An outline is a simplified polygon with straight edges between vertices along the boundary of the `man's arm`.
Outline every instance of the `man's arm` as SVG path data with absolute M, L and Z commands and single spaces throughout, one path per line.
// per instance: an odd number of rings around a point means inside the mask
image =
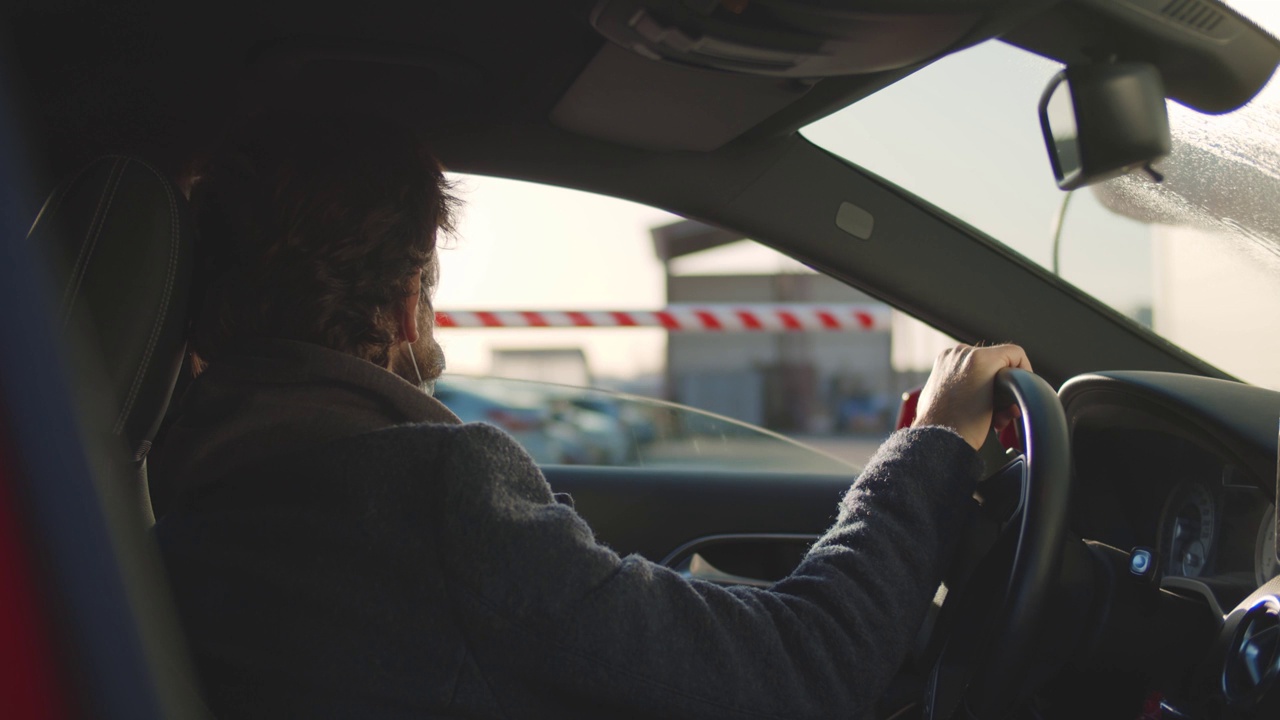
M 962 529 L 981 464 L 970 443 L 949 428 L 921 427 L 896 433 L 876 455 L 842 502 L 836 524 L 818 541 L 794 573 L 769 589 L 726 588 L 691 580 L 637 557 L 622 558 L 596 543 L 590 529 L 571 509 L 554 503 L 544 479 L 516 444 L 496 429 L 474 425 L 461 428 L 444 477 L 458 477 L 449 483 L 439 528 L 443 562 L 478 665 L 563 695 L 658 717 L 850 717 L 867 711 L 901 664 L 942 575 L 948 548 Z M 953 383 L 934 395 L 930 419 L 950 425 L 957 385 Z
M 962 527 L 964 506 L 981 466 L 974 451 L 948 429 L 926 428 L 899 432 L 884 445 L 842 502 L 838 519 L 793 574 L 770 589 L 726 588 L 687 579 L 635 556 L 623 559 L 595 542 L 589 527 L 570 509 L 553 502 L 543 479 L 515 456 L 519 449 L 497 430 L 470 425 L 459 434 L 466 444 L 485 443 L 485 452 L 459 452 L 459 471 L 497 458 L 499 462 L 465 478 L 443 505 L 450 510 L 441 532 L 442 555 L 479 664 L 525 677 L 607 705 L 649 710 L 656 717 L 846 717 L 868 708 L 898 668 L 941 577 L 944 548 Z

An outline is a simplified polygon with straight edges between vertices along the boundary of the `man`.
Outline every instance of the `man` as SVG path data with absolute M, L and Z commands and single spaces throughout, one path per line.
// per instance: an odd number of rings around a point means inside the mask
M 425 391 L 444 366 L 431 332 L 436 236 L 456 204 L 436 162 L 404 128 L 366 118 L 261 119 L 223 148 L 196 178 L 192 192 L 208 286 L 193 322 L 191 345 L 200 374 L 175 410 L 175 418 L 151 455 L 159 541 L 210 705 L 217 717 L 560 717 L 856 717 L 869 709 L 901 663 L 941 577 L 953 539 L 962 531 L 981 464 L 975 451 L 992 428 L 992 384 L 998 368 L 1030 366 L 1017 347 L 956 348 L 940 356 L 922 398 L 917 426 L 888 440 L 844 498 L 836 522 L 791 575 L 769 589 L 721 588 L 601 547 L 572 508 L 556 503 L 541 472 L 511 438 L 487 424 L 463 425 Z

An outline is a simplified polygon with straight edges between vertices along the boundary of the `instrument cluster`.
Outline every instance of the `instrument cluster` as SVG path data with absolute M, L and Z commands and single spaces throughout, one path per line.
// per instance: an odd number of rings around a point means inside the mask
M 1158 528 L 1158 549 L 1163 565 L 1163 575 L 1193 578 L 1224 577 L 1250 581 L 1259 586 L 1280 573 L 1276 555 L 1276 508 L 1253 486 L 1233 485 L 1228 482 L 1191 479 L 1175 483 L 1163 503 Z M 1223 473 L 1224 479 L 1232 475 L 1228 467 Z

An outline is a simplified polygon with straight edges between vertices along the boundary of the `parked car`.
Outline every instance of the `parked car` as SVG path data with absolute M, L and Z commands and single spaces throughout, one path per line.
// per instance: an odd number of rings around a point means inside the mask
M 482 384 L 459 377 L 446 377 L 437 381 L 433 395 L 465 422 L 487 422 L 504 430 L 513 436 L 538 463 L 562 463 L 572 458 L 573 448 L 566 448 L 554 429 L 550 411 L 542 405 L 519 401 L 509 395 L 505 397 Z
M 580 401 L 564 400 L 560 416 L 568 423 L 572 425 L 591 449 L 592 461 L 597 464 L 610 465 L 625 465 L 631 453 L 632 444 L 623 425 L 616 417 L 595 407 L 584 407 Z
M 980 228 L 930 199 L 930 187 L 958 189 L 964 205 L 994 198 L 999 219 L 1027 208 L 1012 199 L 1023 183 L 993 170 L 1005 157 L 1045 152 L 1004 136 L 959 178 L 924 171 L 896 181 L 862 167 L 872 159 L 838 157 L 799 133 L 833 111 L 893 100 L 895 88 L 996 38 L 1060 63 L 1115 59 L 1154 64 L 1172 100 L 1211 114 L 1243 106 L 1266 85 L 1280 59 L 1276 40 L 1218 0 L 1050 0 L 681 2 L 660 0 L 544 3 L 372 0 L 352 8 L 300 2 L 181 4 L 136 0 L 112 4 L 13 2 L 0 11 L 5 33 L 0 98 L 0 622 L 0 699 L 5 717 L 200 718 L 203 714 L 145 527 L 146 478 L 137 465 L 160 422 L 180 359 L 190 261 L 179 250 L 182 199 L 172 184 L 147 182 L 177 171 L 216 129 L 255 108 L 272 105 L 361 107 L 394 114 L 430 134 L 447 167 L 615 195 L 739 231 L 969 342 L 1014 340 L 1026 348 L 1049 391 L 1022 375 L 1006 382 L 1021 404 L 1026 453 L 993 470 L 983 487 L 983 532 L 967 537 L 913 655 L 875 712 L 876 717 L 1277 717 L 1280 713 L 1280 583 L 1275 576 L 1276 432 L 1280 393 L 1239 380 L 1273 364 L 1278 313 L 1261 312 L 1276 294 L 1276 198 L 1246 214 L 1230 201 L 1265 189 L 1276 175 L 1275 105 L 1257 122 L 1224 121 L 1203 131 L 1207 155 L 1262 171 L 1250 183 L 1219 182 L 1196 170 L 1148 167 L 1142 177 L 1168 177 L 1155 203 L 1107 202 L 1134 217 L 1165 218 L 1195 193 L 1164 195 L 1187 181 L 1211 199 L 1185 215 L 1194 271 L 1227 256 L 1242 258 L 1235 274 L 1184 275 L 1159 291 L 1186 301 L 1203 282 L 1225 295 L 1250 287 L 1233 315 L 1182 306 L 1181 320 L 1221 331 L 1193 353 L 1054 273 L 1056 261 L 1036 263 L 993 228 Z M 547 467 L 546 475 L 611 547 L 685 570 L 714 566 L 717 581 L 758 583 L 787 574 L 803 547 L 827 527 L 848 476 L 740 467 Z M 1035 99 L 974 101 L 981 74 L 972 72 L 945 84 L 957 99 L 903 105 L 888 152 L 907 156 L 967 106 L 1034 123 Z M 87 320 L 59 305 L 68 282 L 45 278 L 44 244 L 131 241 L 146 251 L 92 268 L 94 300 Z M 58 182 L 94 180 L 101 173 L 99 193 L 49 204 L 44 221 L 79 209 L 86 218 L 76 235 L 27 229 Z M 1126 248 L 1089 232 L 1099 259 L 1116 259 Z M 81 173 L 88 159 L 123 150 L 146 157 L 145 165 L 111 157 Z M 944 153 L 962 158 L 977 144 L 964 141 Z

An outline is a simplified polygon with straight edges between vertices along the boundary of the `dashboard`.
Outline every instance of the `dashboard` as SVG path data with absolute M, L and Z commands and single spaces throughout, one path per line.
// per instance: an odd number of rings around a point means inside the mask
M 1071 532 L 1122 559 L 1118 579 L 1110 583 L 1113 607 L 1125 607 L 1113 634 L 1150 622 L 1146 633 L 1129 638 L 1128 647 L 1148 646 L 1149 652 L 1137 654 L 1145 671 L 1167 659 L 1169 670 L 1150 689 L 1160 702 L 1179 709 L 1173 717 L 1280 717 L 1280 548 L 1277 544 L 1277 444 L 1280 431 L 1280 393 L 1224 380 L 1153 372 L 1107 372 L 1074 377 L 1059 392 L 1072 438 L 1073 486 L 1069 519 Z M 1155 562 L 1154 572 L 1133 563 L 1138 548 L 1148 550 Z M 1192 608 L 1178 618 L 1156 619 L 1163 611 L 1189 602 Z M 1115 604 L 1126 592 L 1136 601 Z
M 1154 549 L 1162 576 L 1212 579 L 1251 591 L 1277 575 L 1274 477 L 1264 477 L 1243 468 L 1234 457 L 1225 457 L 1199 442 L 1172 432 L 1111 427 L 1107 429 L 1078 429 L 1074 439 L 1076 475 L 1072 528 L 1078 535 L 1127 550 L 1139 546 Z
M 1079 536 L 1121 548 L 1146 547 L 1154 550 L 1162 577 L 1198 579 L 1242 598 L 1279 574 L 1276 537 L 1277 431 L 1280 426 L 1280 393 L 1236 383 L 1167 373 L 1103 373 L 1074 380 L 1063 389 L 1064 405 L 1072 430 L 1075 476 L 1071 529 Z

